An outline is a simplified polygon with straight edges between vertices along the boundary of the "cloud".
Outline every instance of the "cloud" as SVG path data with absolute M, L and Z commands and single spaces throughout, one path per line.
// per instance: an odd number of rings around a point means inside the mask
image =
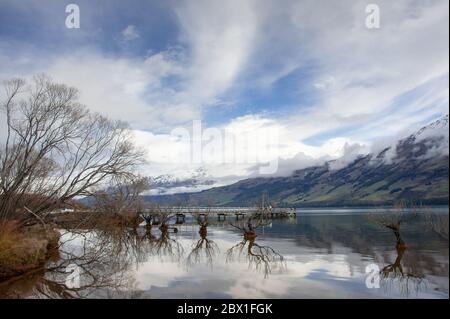
M 168 17 L 162 22 L 152 15 L 152 28 L 146 28 L 147 13 L 113 4 L 108 7 L 108 17 L 124 12 L 109 24 L 97 22 L 103 11 L 94 3 L 82 3 L 82 28 L 78 34 L 57 27 L 60 8 L 58 4 L 46 10 L 32 3 L 30 8 L 8 0 L 1 11 L 22 17 L 22 27 L 27 31 L 26 18 L 36 11 L 39 24 L 46 33 L 36 28 L 35 23 L 28 25 L 35 38 L 46 40 L 45 45 L 19 33 L 8 36 L 0 33 L 0 77 L 27 76 L 39 72 L 47 72 L 56 80 L 80 88 L 81 101 L 93 110 L 113 118 L 129 121 L 136 132 L 138 142 L 148 148 L 151 165 L 145 169 L 154 176 L 170 173 L 185 178 L 202 165 L 167 162 L 172 150 L 184 151 L 188 146 L 187 142 L 170 137 L 170 130 L 179 127 L 189 127 L 193 120 L 202 119 L 205 127 L 234 132 L 237 136 L 267 130 L 277 131 L 276 151 L 263 154 L 263 161 L 278 160 L 278 175 L 289 174 L 292 170 L 342 157 L 347 161 L 379 145 L 391 144 L 426 122 L 448 112 L 449 91 L 448 86 L 448 1 L 440 0 L 421 2 L 410 0 L 378 1 L 381 11 L 381 29 L 365 28 L 365 7 L 370 1 L 345 0 L 318 4 L 315 0 L 251 1 L 175 1 L 157 8 L 158 15 Z M 262 163 L 205 163 L 203 167 L 218 184 L 254 175 Z M 237 153 L 257 157 L 258 148 L 251 144 L 238 147 Z M 145 53 L 130 50 L 139 43 Z M 8 32 L 14 32 L 13 22 L 8 20 Z M 225 154 L 234 151 L 224 145 Z M 121 30 L 110 25 L 128 26 Z M 118 32 L 123 41 L 116 41 Z M 273 143 L 267 140 L 265 146 Z
M 121 31 L 121 34 L 124 41 L 131 41 L 136 39 L 140 36 L 136 28 L 136 26 L 132 25 L 128 25 L 126 28 Z
M 359 144 L 349 139 L 343 138 L 335 138 L 317 146 L 310 146 L 296 140 L 290 129 L 278 121 L 257 116 L 248 115 L 234 119 L 224 125 L 215 128 L 206 126 L 201 128 L 201 147 L 196 148 L 192 127 L 183 127 L 182 133 L 186 131 L 187 135 L 178 135 L 179 131 L 169 134 L 159 134 L 135 130 L 135 140 L 137 144 L 146 150 L 148 165 L 144 171 L 147 175 L 158 176 L 167 176 L 184 181 L 188 181 L 195 177 L 198 183 L 190 185 L 185 185 L 177 191 L 191 192 L 215 186 L 221 186 L 235 182 L 244 178 L 261 176 L 261 171 L 261 167 L 267 167 L 269 162 L 273 162 L 277 169 L 270 174 L 262 176 L 288 176 L 295 170 L 311 166 L 322 165 L 327 161 L 336 160 L 335 165 L 344 165 L 359 155 L 371 151 L 368 145 Z M 194 160 L 200 151 L 200 163 Z M 203 174 L 201 177 L 197 173 L 200 169 Z M 213 129 L 217 134 L 209 135 Z M 208 153 L 213 149 L 213 154 Z
M 196 104 L 209 105 L 214 105 L 220 100 L 220 96 L 233 86 L 236 79 L 245 69 L 247 61 L 254 46 L 253 42 L 257 33 L 258 19 L 255 13 L 255 1 L 235 1 L 225 2 L 205 1 L 189 1 L 181 3 L 175 10 L 181 29 L 180 39 L 182 44 L 187 47 L 190 61 L 187 71 L 187 81 L 184 87 L 184 97 Z
M 158 53 L 145 58 L 121 58 L 106 56 L 95 51 L 84 50 L 55 59 L 44 71 L 54 78 L 54 80 L 79 88 L 81 101 L 94 111 L 99 112 L 112 118 L 128 121 L 136 128 L 156 128 L 166 125 L 168 117 L 174 122 L 193 118 L 191 113 L 184 118 L 182 113 L 173 114 L 170 102 L 173 93 L 170 89 L 164 87 L 163 82 L 165 78 L 176 75 L 181 71 L 176 62 L 172 60 L 167 52 Z
M 321 67 L 316 76 L 321 93 L 321 102 L 312 109 L 313 114 L 321 113 L 345 123 L 356 124 L 362 128 L 368 123 L 371 127 L 370 139 L 381 132 L 391 134 L 399 131 L 410 125 L 418 118 L 424 119 L 433 114 L 442 113 L 448 105 L 448 60 L 448 29 L 443 26 L 448 25 L 448 3 L 444 1 L 433 1 L 426 5 L 410 1 L 399 1 L 395 3 L 383 1 L 379 3 L 381 9 L 382 23 L 380 29 L 370 30 L 364 27 L 364 10 L 366 3 L 349 1 L 343 5 L 331 4 L 323 9 L 319 7 L 312 1 L 305 1 L 297 4 L 297 10 L 292 10 L 294 24 L 298 26 L 299 34 L 309 31 L 317 36 L 309 38 L 311 54 Z M 422 89 L 420 96 L 406 96 L 401 103 L 395 103 L 397 97 Z M 428 101 L 420 99 L 428 95 Z M 426 83 L 434 83 L 427 87 Z

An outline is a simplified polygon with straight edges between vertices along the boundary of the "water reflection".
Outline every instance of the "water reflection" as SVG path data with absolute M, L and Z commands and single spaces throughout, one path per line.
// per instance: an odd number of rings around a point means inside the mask
M 150 242 L 153 249 L 151 249 L 152 254 L 161 257 L 168 257 L 172 260 L 181 261 L 184 254 L 184 249 L 178 240 L 172 238 L 169 230 L 177 231 L 177 228 L 170 228 L 168 225 L 164 224 L 159 227 L 160 235 Z
M 425 288 L 426 283 L 424 275 L 404 270 L 402 263 L 402 259 L 404 255 L 406 250 L 406 246 L 397 245 L 396 247 L 397 255 L 395 259 L 394 263 L 385 265 L 380 272 L 382 280 L 381 284 L 384 288 L 388 290 L 392 290 L 392 285 L 396 283 L 399 285 L 400 292 L 406 297 L 409 297 L 411 291 L 411 287 L 417 294 L 421 289 Z
M 217 244 L 210 238 L 208 236 L 209 216 L 206 214 L 198 214 L 195 218 L 199 226 L 199 229 L 198 233 L 200 237 L 192 246 L 192 250 L 187 257 L 186 262 L 187 266 L 191 267 L 195 264 L 203 262 L 207 263 L 212 269 L 214 258 L 219 254 L 220 250 Z
M 129 245 L 131 241 L 119 240 L 107 241 L 103 232 L 74 231 L 69 233 L 63 233 L 61 240 L 61 246 L 57 257 L 52 258 L 47 267 L 13 279 L 0 285 L 0 296 L 8 298 L 88 298 L 94 294 L 98 296 L 111 297 L 120 290 L 133 291 L 134 278 L 127 272 L 133 261 L 126 252 L 134 250 Z M 80 280 L 75 280 L 74 284 L 69 284 L 68 280 L 72 275 L 69 270 L 75 270 L 80 276 Z M 121 237 L 113 237 L 117 240 Z M 127 239 L 133 238 L 129 235 Z
M 386 265 L 380 270 L 381 283 L 385 290 L 392 290 L 394 284 L 399 285 L 399 290 L 405 297 L 409 297 L 411 290 L 418 294 L 418 292 L 426 286 L 426 282 L 425 275 L 415 271 L 419 271 L 420 267 L 416 262 L 413 266 L 411 263 L 407 265 L 406 270 L 403 265 L 402 260 L 408 247 L 401 234 L 401 226 L 411 222 L 419 217 L 416 212 L 405 212 L 400 209 L 398 212 L 389 214 L 382 214 L 371 218 L 382 226 L 392 231 L 395 238 L 395 244 L 396 256 L 394 262 Z M 412 260 L 417 261 L 417 259 Z
M 256 242 L 257 235 L 256 230 L 261 227 L 269 225 L 271 221 L 260 217 L 254 218 L 251 217 L 247 220 L 237 224 L 230 224 L 242 232 L 243 240 L 227 250 L 227 262 L 233 261 L 236 255 L 240 256 L 244 254 L 250 269 L 262 270 L 266 279 L 274 267 L 282 270 L 286 266 L 282 255 L 269 246 L 265 245 L 261 245 Z
M 331 215 L 298 215 L 296 224 L 289 220 L 270 220 L 259 218 L 249 218 L 230 222 L 218 222 L 207 215 L 198 215 L 178 225 L 173 219 L 162 216 L 157 220 L 151 220 L 134 229 L 115 225 L 94 230 L 77 230 L 63 231 L 59 253 L 48 263 L 47 268 L 0 284 L 0 298 L 118 298 L 228 298 L 362 298 L 383 297 L 406 298 L 448 298 L 448 242 L 427 225 L 427 217 L 378 214 L 369 218 L 367 214 Z M 379 265 L 382 289 L 368 289 L 365 285 L 365 267 L 372 263 Z M 67 287 L 66 282 L 70 265 L 80 266 L 80 287 Z

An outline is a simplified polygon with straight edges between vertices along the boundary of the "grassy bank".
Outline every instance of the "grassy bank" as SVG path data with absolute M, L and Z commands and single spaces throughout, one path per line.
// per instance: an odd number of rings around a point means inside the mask
M 0 226 L 0 281 L 4 280 L 8 278 L 22 274 L 30 270 L 42 267 L 52 254 L 56 253 L 60 234 L 51 228 L 40 225 L 36 225 L 28 227 L 18 227 L 16 223 L 12 222 L 8 222 Z

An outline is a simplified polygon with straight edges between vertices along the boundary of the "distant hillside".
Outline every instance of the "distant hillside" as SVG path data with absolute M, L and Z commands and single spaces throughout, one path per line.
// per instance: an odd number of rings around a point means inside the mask
M 360 157 L 345 167 L 338 169 L 333 169 L 333 162 L 329 162 L 322 166 L 312 167 L 295 171 L 290 177 L 252 178 L 240 181 L 231 185 L 209 189 L 201 192 L 171 195 L 147 196 L 146 200 L 167 204 L 205 204 L 212 201 L 215 205 L 228 206 L 253 205 L 259 201 L 263 192 L 268 192 L 271 201 L 280 206 L 348 206 L 371 205 L 388 205 L 403 199 L 428 204 L 448 204 L 449 195 L 448 114 L 447 116 L 421 129 L 416 133 L 404 139 L 399 141 L 394 150 L 388 147 L 379 153 Z

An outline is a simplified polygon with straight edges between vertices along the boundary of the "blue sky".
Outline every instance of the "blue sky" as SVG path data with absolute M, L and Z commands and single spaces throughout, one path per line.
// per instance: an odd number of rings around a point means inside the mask
M 340 156 L 352 145 L 366 153 L 375 141 L 388 138 L 393 140 L 448 112 L 448 1 L 438 0 L 423 2 L 403 0 L 395 1 L 314 1 L 310 0 L 182 1 L 102 1 L 0 0 L 0 79 L 19 76 L 27 78 L 43 71 L 56 80 L 80 88 L 80 100 L 91 109 L 113 118 L 128 121 L 137 133 L 137 141 L 149 149 L 150 175 L 186 172 L 186 167 L 165 166 L 163 154 L 173 147 L 170 131 L 181 126 L 190 127 L 193 120 L 201 120 L 204 127 L 230 128 L 247 131 L 269 126 L 277 128 L 280 135 L 280 148 L 276 155 L 282 159 L 302 158 L 298 164 Z M 205 166 L 207 174 L 219 179 L 234 175 L 241 177 L 252 174 L 251 166 Z M 375 2 L 380 8 L 380 29 L 367 29 L 365 5 Z M 80 7 L 80 29 L 67 29 L 65 8 L 70 2 Z

